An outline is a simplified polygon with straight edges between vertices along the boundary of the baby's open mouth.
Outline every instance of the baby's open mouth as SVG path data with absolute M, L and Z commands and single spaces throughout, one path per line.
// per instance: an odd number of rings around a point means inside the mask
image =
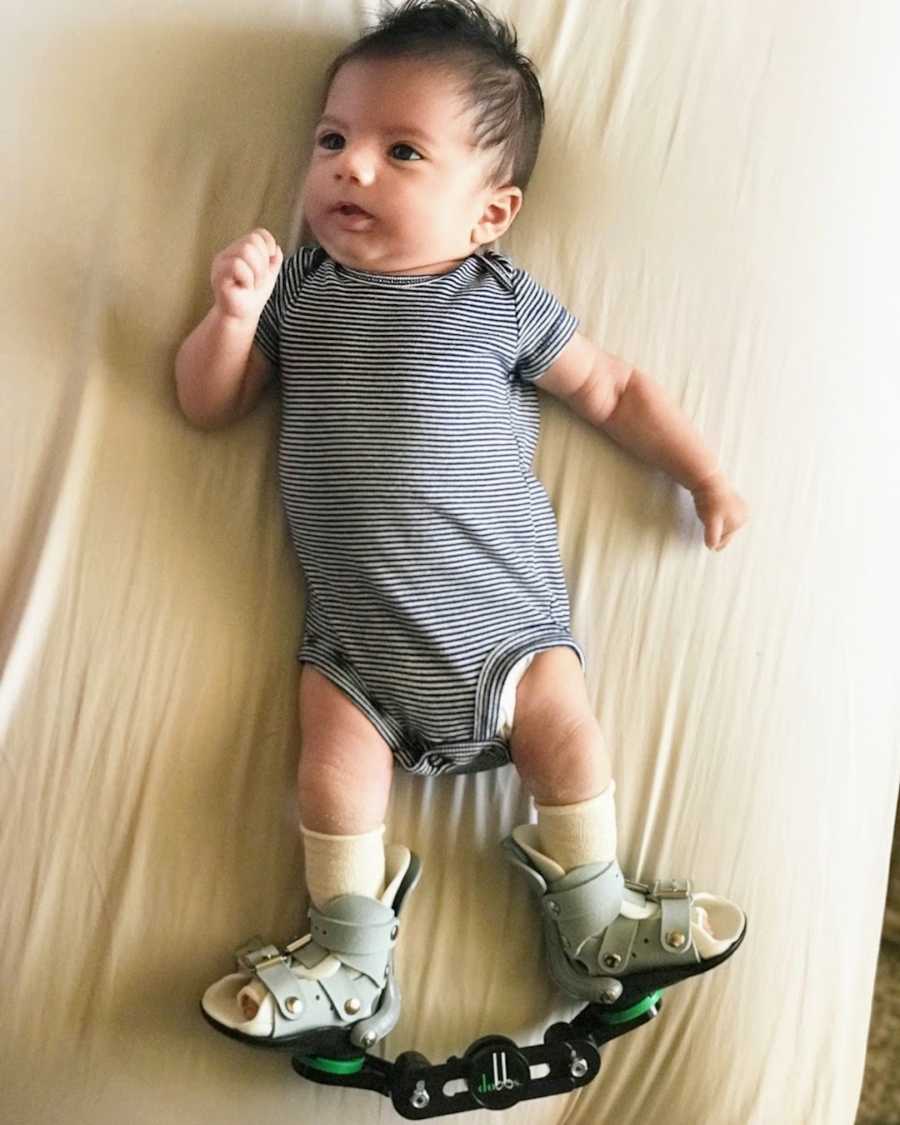
M 347 203 L 339 203 L 332 209 L 347 217 L 353 216 L 368 217 L 372 217 L 370 213 L 361 208 L 356 205 Z

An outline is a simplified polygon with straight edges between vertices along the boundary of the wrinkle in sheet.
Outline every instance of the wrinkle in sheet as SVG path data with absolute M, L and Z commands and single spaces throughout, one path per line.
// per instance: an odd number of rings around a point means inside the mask
M 88 366 L 83 367 L 65 387 L 55 429 L 47 448 L 44 471 L 40 475 L 30 519 L 22 534 L 22 545 L 3 605 L 3 628 L 0 637 L 0 659 L 3 665 L 0 680 L 0 743 L 13 718 L 20 692 L 44 641 L 55 604 L 62 572 L 69 559 L 90 474 L 102 418 L 102 397 L 97 387 L 89 387 Z
M 587 649 L 589 691 L 613 752 L 627 871 L 693 875 L 745 905 L 752 925 L 745 948 L 724 970 L 667 993 L 661 1018 L 606 1050 L 599 1080 L 582 1093 L 517 1108 L 521 1124 L 636 1119 L 735 1125 L 850 1121 L 861 1076 L 898 760 L 896 541 L 892 419 L 895 415 L 897 156 L 883 140 L 897 95 L 897 8 L 883 0 L 720 5 L 503 1 L 544 75 L 549 110 L 545 149 L 508 250 L 556 291 L 600 344 L 654 374 L 702 427 L 751 504 L 751 526 L 721 557 L 704 555 L 688 500 L 555 405 L 545 411 L 539 470 L 557 508 L 576 633 Z M 41 268 L 21 282 L 22 332 L 62 341 L 57 370 L 86 381 L 65 456 L 48 421 L 33 425 L 36 463 L 58 468 L 27 573 L 37 624 L 3 699 L 0 844 L 5 910 L 0 956 L 13 1032 L 0 1055 L 4 1114 L 25 1124 L 142 1122 L 394 1120 L 386 1100 L 303 1085 L 281 1060 L 219 1040 L 197 1016 L 196 998 L 250 931 L 285 940 L 303 916 L 302 874 L 290 791 L 296 748 L 293 653 L 303 610 L 276 503 L 270 413 L 223 435 L 194 435 L 176 414 L 170 359 L 190 317 L 208 301 L 208 260 L 227 234 L 260 223 L 286 231 L 320 61 L 349 38 L 366 5 L 269 2 L 240 18 L 205 0 L 136 24 L 97 9 L 29 16 L 29 42 L 40 48 L 40 72 L 0 71 L 11 104 L 32 106 L 12 208 Z M 535 1040 L 546 1023 L 572 1013 L 540 962 L 540 919 L 526 887 L 500 857 L 497 840 L 533 815 L 513 770 L 448 784 L 397 780 L 389 835 L 421 851 L 426 869 L 397 952 L 405 1009 L 384 1054 L 411 1048 L 442 1058 L 484 1029 Z M 100 317 L 77 310 L 83 334 L 69 340 L 80 278 L 93 277 Z M 107 231 L 115 257 L 89 260 L 95 222 Z M 63 265 L 62 299 L 47 302 L 46 263 Z M 834 910 L 833 886 L 854 886 L 860 909 Z M 24 403 L 31 371 L 11 365 Z

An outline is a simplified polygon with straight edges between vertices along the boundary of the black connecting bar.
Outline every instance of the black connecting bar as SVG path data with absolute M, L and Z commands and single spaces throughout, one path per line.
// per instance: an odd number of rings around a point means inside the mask
M 398 1114 L 410 1120 L 419 1120 L 482 1108 L 503 1110 L 523 1101 L 569 1092 L 590 1082 L 600 1072 L 600 1047 L 656 1017 L 663 1004 L 658 990 L 624 1010 L 612 1011 L 598 1004 L 588 1004 L 569 1022 L 555 1023 L 545 1031 L 542 1044 L 520 1047 L 509 1038 L 493 1034 L 473 1042 L 461 1058 L 453 1055 L 444 1064 L 432 1064 L 420 1052 L 404 1051 L 394 1062 L 347 1051 L 329 1051 L 329 1057 L 293 1054 L 292 1065 L 299 1075 L 322 1084 L 354 1087 L 374 1091 L 390 1098 Z

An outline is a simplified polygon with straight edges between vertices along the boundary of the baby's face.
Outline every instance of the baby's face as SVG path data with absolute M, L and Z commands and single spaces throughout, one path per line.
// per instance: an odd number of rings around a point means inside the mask
M 486 183 L 492 155 L 473 146 L 472 116 L 453 77 L 426 62 L 407 60 L 354 60 L 344 65 L 334 78 L 315 135 L 315 148 L 304 186 L 304 214 L 316 239 L 334 260 L 350 267 L 374 272 L 435 273 L 447 270 L 493 236 L 479 226 L 497 190 Z

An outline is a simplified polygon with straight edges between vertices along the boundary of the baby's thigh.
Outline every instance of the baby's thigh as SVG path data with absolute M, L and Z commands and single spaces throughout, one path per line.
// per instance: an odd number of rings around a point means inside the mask
M 594 714 L 587 692 L 581 664 L 574 650 L 568 647 L 557 647 L 537 653 L 518 686 L 516 698 L 514 727 L 518 726 L 522 732 L 532 728 L 543 728 L 546 734 L 554 732 L 561 726 L 566 727 L 583 722 L 595 722 Z
M 386 804 L 392 778 L 393 760 L 390 748 L 370 721 L 341 690 L 314 666 L 304 662 L 301 669 L 299 696 L 299 716 L 301 741 L 299 771 L 301 802 L 308 807 L 319 802 L 326 804 L 333 816 L 338 807 L 345 809 L 349 820 L 364 810 L 375 812 Z

